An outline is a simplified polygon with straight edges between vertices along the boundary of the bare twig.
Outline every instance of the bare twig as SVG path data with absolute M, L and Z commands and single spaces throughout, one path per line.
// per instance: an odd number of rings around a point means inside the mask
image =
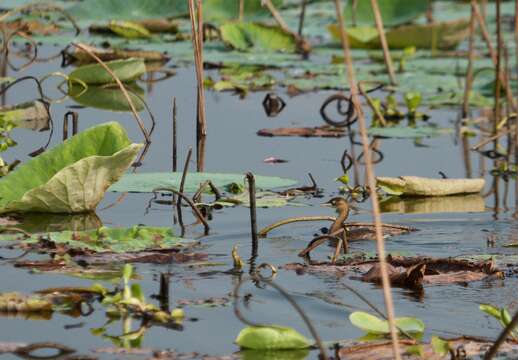
M 356 109 L 362 142 L 366 165 L 367 182 L 369 187 L 372 204 L 373 217 L 375 225 L 377 249 L 379 259 L 382 281 L 384 298 L 392 342 L 393 351 L 393 355 L 396 360 L 400 360 L 401 358 L 398 336 L 395 320 L 393 302 L 388 273 L 380 213 L 379 204 L 376 191 L 376 183 L 369 144 L 364 116 L 359 98 L 359 94 L 350 51 L 349 41 L 346 35 L 341 3 L 340 0 L 335 0 L 336 13 L 344 55 L 344 60 L 351 92 L 351 99 Z
M 497 339 L 493 345 L 484 356 L 484 360 L 491 360 L 497 353 L 499 348 L 507 339 L 509 335 L 514 329 L 514 328 L 518 326 L 518 310 L 513 317 L 511 321 L 500 334 Z
M 187 174 L 189 166 L 189 164 L 192 154 L 192 148 L 189 148 L 183 170 L 179 190 L 182 194 L 184 191 L 184 187 Z M 177 205 L 177 209 L 181 207 L 181 199 L 178 199 Z
M 388 124 L 387 123 L 382 113 L 380 112 L 378 107 L 376 107 L 372 99 L 368 94 L 368 91 L 365 91 L 363 84 L 365 84 L 365 81 L 359 81 L 358 83 L 358 87 L 361 94 L 364 97 L 374 113 L 376 117 L 384 127 Z
M 291 32 L 289 28 L 284 20 L 280 14 L 270 0 L 262 0 L 262 4 L 267 7 L 270 12 L 279 26 L 280 27 L 285 31 L 287 32 Z
M 397 82 L 393 64 L 390 52 L 385 34 L 383 22 L 381 14 L 377 0 L 371 0 L 371 4 L 375 19 L 377 29 L 380 40 L 382 46 L 384 58 L 391 85 L 397 85 Z

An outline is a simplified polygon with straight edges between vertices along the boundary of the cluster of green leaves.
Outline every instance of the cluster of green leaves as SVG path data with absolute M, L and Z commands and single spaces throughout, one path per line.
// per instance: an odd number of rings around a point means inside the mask
M 103 296 L 102 304 L 107 306 L 107 313 L 113 316 L 121 316 L 130 313 L 134 313 L 138 315 L 148 315 L 152 320 L 160 323 L 177 322 L 182 320 L 184 316 L 183 310 L 179 309 L 175 309 L 170 312 L 163 311 L 154 304 L 147 303 L 144 293 L 140 285 L 136 283 L 130 285 L 130 281 L 133 275 L 133 266 L 129 264 L 124 265 L 122 277 L 123 282 L 123 286 L 122 290 L 111 294 L 102 285 L 96 284 L 91 288 L 98 290 Z
M 81 231 L 65 231 L 49 233 L 45 235 L 48 239 L 56 244 L 63 244 L 70 248 L 77 249 L 87 250 L 98 253 L 109 252 L 119 253 L 134 252 L 149 250 L 179 248 L 187 246 L 185 239 L 176 236 L 171 228 L 165 227 L 151 227 L 140 225 L 136 225 L 129 228 L 113 228 L 101 227 L 97 230 Z M 42 235 L 36 234 L 24 241 L 27 243 L 35 243 L 40 241 Z
M 512 318 L 508 310 L 504 307 L 500 308 L 487 304 L 481 304 L 479 307 L 480 310 L 498 320 L 504 329 L 512 322 Z M 518 327 L 511 331 L 510 336 L 514 341 L 518 341 Z

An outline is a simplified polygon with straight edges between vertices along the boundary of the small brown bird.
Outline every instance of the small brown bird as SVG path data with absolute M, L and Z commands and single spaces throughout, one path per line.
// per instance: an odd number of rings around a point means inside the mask
M 335 197 L 331 199 L 326 203 L 334 207 L 338 215 L 336 219 L 329 229 L 328 234 L 331 234 L 341 229 L 344 223 L 347 219 L 349 215 L 350 207 L 346 199 L 339 197 Z

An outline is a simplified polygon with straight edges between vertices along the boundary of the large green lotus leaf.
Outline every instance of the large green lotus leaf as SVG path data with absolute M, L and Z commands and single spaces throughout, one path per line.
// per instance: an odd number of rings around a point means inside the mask
M 352 324 L 370 334 L 389 334 L 389 325 L 387 320 L 383 320 L 366 312 L 358 311 L 350 314 L 349 318 Z M 425 328 L 424 324 L 420 319 L 408 317 L 395 318 L 397 327 L 407 333 L 414 334 L 424 333 Z
M 74 84 L 68 88 L 68 95 L 77 103 L 87 107 L 95 108 L 118 112 L 130 112 L 131 110 L 127 100 L 122 91 L 117 85 L 113 84 L 106 86 L 89 86 L 86 90 L 82 85 Z M 140 112 L 140 111 L 144 110 L 144 104 L 141 98 L 143 98 L 145 94 L 144 90 L 136 84 L 125 85 L 128 94 L 134 105 L 136 110 Z
M 292 328 L 277 326 L 253 327 L 249 326 L 241 330 L 235 341 L 242 349 L 263 350 L 290 350 L 305 349 L 309 348 L 312 344 L 309 340 Z
M 97 252 L 114 252 L 119 253 L 143 251 L 153 249 L 168 249 L 176 247 L 181 247 L 188 244 L 185 239 L 176 236 L 171 228 L 161 227 L 136 226 L 129 228 L 110 228 L 102 227 L 96 230 L 86 231 L 69 231 L 57 232 L 46 234 L 50 240 L 58 244 L 65 244 L 68 248 L 85 249 Z M 39 242 L 41 235 L 34 235 L 25 241 L 29 243 Z
M 398 138 L 411 139 L 427 137 L 435 137 L 451 133 L 454 129 L 446 128 L 440 128 L 428 126 L 408 127 L 397 126 L 395 127 L 373 127 L 368 130 L 368 134 L 372 136 L 391 138 Z
M 97 21 L 120 20 L 140 20 L 183 16 L 188 14 L 188 2 L 183 0 L 87 0 L 79 3 L 69 9 L 70 14 L 80 21 Z
M 403 24 L 409 22 L 426 13 L 429 4 L 429 0 L 377 0 L 384 25 L 388 27 Z M 367 0 L 361 1 L 347 1 L 345 8 L 345 16 L 347 24 L 353 24 L 353 19 L 357 20 L 355 25 L 375 25 L 375 21 L 374 14 L 372 10 L 371 2 Z
M 62 213 L 77 213 L 93 211 L 104 196 L 105 191 L 112 184 L 119 179 L 131 164 L 142 146 L 141 144 L 131 144 L 123 127 L 118 122 L 109 122 L 86 130 L 39 156 L 28 161 L 0 180 L 0 212 L 39 212 Z
M 188 15 L 188 2 L 183 0 L 88 0 L 71 7 L 69 11 L 79 22 L 97 22 L 113 20 L 142 20 L 169 17 L 180 17 Z M 239 15 L 239 0 L 204 0 L 203 5 L 204 19 L 208 21 L 216 21 L 233 19 L 237 19 Z M 251 17 L 255 18 L 262 17 L 271 16 L 267 8 L 263 7 L 260 0 L 246 0 L 244 3 L 244 14 L 245 18 Z M 272 3 L 277 7 L 283 4 L 283 0 L 273 0 Z
M 395 28 L 387 32 L 386 37 L 390 48 L 395 49 L 403 49 L 410 46 L 415 46 L 416 48 L 429 49 L 442 49 L 444 50 L 456 48 L 458 44 L 468 37 L 469 33 L 469 19 L 459 19 L 453 21 L 428 24 L 423 24 L 407 25 Z M 372 44 L 379 48 L 381 43 L 376 38 L 376 42 Z
M 277 26 L 273 26 L 257 23 L 247 23 L 230 22 L 223 24 L 220 28 L 222 40 L 236 50 L 245 51 L 253 50 L 254 51 L 275 51 L 291 53 L 296 52 L 297 48 L 296 40 L 294 35 L 283 30 Z
M 469 19 L 460 19 L 451 21 L 428 24 L 413 24 L 400 26 L 386 31 L 386 37 L 388 44 L 391 49 L 403 49 L 411 46 L 424 49 L 453 49 L 469 35 Z M 381 44 L 375 27 L 352 27 L 347 29 L 348 37 L 351 43 L 351 48 L 376 49 L 381 48 Z M 340 32 L 337 24 L 330 24 L 328 29 L 334 39 L 340 41 Z
M 78 68 L 71 72 L 68 76 L 71 81 L 77 80 L 86 84 L 95 84 L 99 85 L 115 83 L 115 81 L 109 72 L 99 64 L 95 63 L 78 67 Z M 135 58 L 110 61 L 105 63 L 119 79 L 121 82 L 129 82 L 137 79 L 146 72 L 145 64 L 143 59 Z
M 233 20 L 237 20 L 239 16 L 239 1 L 233 0 L 204 0 L 203 6 L 204 16 L 206 20 L 210 21 Z M 249 20 L 250 17 L 254 18 L 263 17 L 271 17 L 269 10 L 265 7 L 261 6 L 261 0 L 246 0 L 244 3 L 244 9 L 243 14 L 245 20 Z M 273 0 L 272 3 L 277 8 L 282 5 L 283 1 L 281 0 Z
M 169 188 L 179 189 L 182 175 L 180 172 L 146 173 L 126 174 L 108 190 L 116 192 L 129 192 L 146 193 L 151 192 L 155 189 L 164 187 Z M 184 192 L 189 193 L 193 193 L 197 191 L 202 183 L 210 179 L 214 185 L 219 188 L 223 188 L 233 183 L 244 183 L 244 174 L 196 173 L 188 173 L 184 187 Z M 292 186 L 298 183 L 294 180 L 284 178 L 255 175 L 257 189 L 268 189 Z

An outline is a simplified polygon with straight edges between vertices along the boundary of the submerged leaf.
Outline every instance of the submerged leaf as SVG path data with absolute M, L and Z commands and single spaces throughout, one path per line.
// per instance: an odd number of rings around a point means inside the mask
M 311 342 L 306 338 L 295 330 L 291 328 L 278 326 L 253 327 L 248 327 L 242 329 L 235 341 L 242 349 L 265 350 L 288 350 L 305 349 L 311 347 Z
M 181 183 L 182 173 L 178 172 L 171 173 L 165 172 L 163 173 L 148 173 L 126 174 L 115 184 L 110 189 L 110 191 L 119 192 L 152 192 L 157 188 L 173 188 L 178 190 Z M 244 183 L 244 176 L 240 174 L 197 173 L 188 173 L 185 180 L 184 192 L 189 193 L 193 193 L 197 191 L 202 183 L 209 180 L 218 188 L 222 188 L 233 183 Z M 270 189 L 274 188 L 292 186 L 298 182 L 291 179 L 255 175 L 257 189 Z
M 31 212 L 76 213 L 93 211 L 104 196 L 105 192 L 110 185 L 117 181 L 131 164 L 142 147 L 141 143 L 132 145 L 120 123 L 110 122 L 90 128 L 69 139 L 51 150 L 45 152 L 21 165 L 0 180 L 0 212 Z
M 98 63 L 86 65 L 77 68 L 68 75 L 69 79 L 73 82 L 74 80 L 80 83 L 102 85 L 115 83 L 114 79 L 110 73 Z M 110 61 L 105 63 L 112 72 L 118 77 L 121 82 L 129 82 L 137 79 L 146 72 L 145 64 L 143 59 L 133 58 L 127 59 Z

